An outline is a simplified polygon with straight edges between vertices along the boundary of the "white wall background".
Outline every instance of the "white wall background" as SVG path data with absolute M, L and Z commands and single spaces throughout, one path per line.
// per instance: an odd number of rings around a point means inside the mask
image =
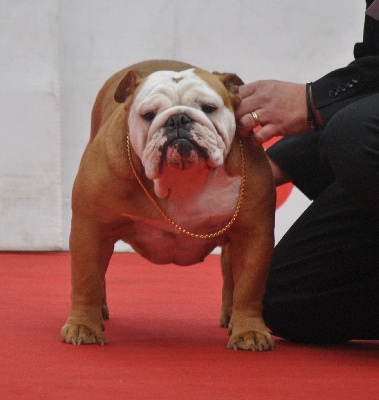
M 59 83 L 57 5 L 54 1 L 19 0 L 9 1 L 0 0 L 0 249 L 10 250 L 15 249 L 28 250 L 59 249 L 62 245 L 61 179 L 61 144 Z
M 167 58 L 185 61 L 209 70 L 237 72 L 244 81 L 272 78 L 300 82 L 314 80 L 333 69 L 343 66 L 352 60 L 352 45 L 363 37 L 364 1 L 328 0 L 307 1 L 295 0 L 107 0 L 0 0 L 0 222 L 0 250 L 36 250 L 67 249 L 70 221 L 70 193 L 80 158 L 89 136 L 91 108 L 97 93 L 104 81 L 116 71 L 141 60 L 155 58 Z M 281 236 L 309 202 L 295 190 L 291 197 L 277 212 L 277 239 Z

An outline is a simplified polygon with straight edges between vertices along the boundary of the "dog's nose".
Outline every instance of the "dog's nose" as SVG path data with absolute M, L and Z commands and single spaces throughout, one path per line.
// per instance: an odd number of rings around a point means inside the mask
M 169 127 L 173 128 L 185 125 L 192 122 L 192 119 L 187 115 L 183 113 L 179 113 L 179 114 L 172 115 L 167 121 L 165 125 L 165 127 Z

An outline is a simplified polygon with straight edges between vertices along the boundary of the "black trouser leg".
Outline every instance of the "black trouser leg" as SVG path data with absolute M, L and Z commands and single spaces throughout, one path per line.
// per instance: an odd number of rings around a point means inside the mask
M 289 230 L 276 247 L 269 276 L 266 294 L 264 301 L 264 317 L 267 324 L 274 334 L 292 341 L 303 342 L 326 343 L 346 341 L 352 339 L 379 339 L 379 215 L 363 210 L 337 183 L 333 183 L 317 198 Z

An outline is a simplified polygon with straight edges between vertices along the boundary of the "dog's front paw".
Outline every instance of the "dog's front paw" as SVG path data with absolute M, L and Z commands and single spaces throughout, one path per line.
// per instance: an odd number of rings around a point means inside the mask
M 259 317 L 251 318 L 244 318 L 236 319 L 233 315 L 229 327 L 230 338 L 227 347 L 234 350 L 240 350 L 261 351 L 274 350 L 275 344 L 274 340 L 264 324 L 263 319 Z
M 252 331 L 247 331 L 249 332 L 240 333 L 236 335 L 232 335 L 227 345 L 228 349 L 239 350 L 262 351 L 273 350 L 275 346 L 274 341 L 271 335 L 268 331 L 264 332 Z
M 75 345 L 88 344 L 99 344 L 103 345 L 107 343 L 107 339 L 103 332 L 101 325 L 97 328 L 91 328 L 83 324 L 76 324 L 66 323 L 61 330 L 61 337 L 63 342 Z

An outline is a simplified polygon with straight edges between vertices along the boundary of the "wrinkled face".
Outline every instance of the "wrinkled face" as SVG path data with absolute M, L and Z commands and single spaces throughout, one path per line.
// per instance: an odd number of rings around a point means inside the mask
M 222 165 L 229 151 L 235 132 L 235 117 L 227 90 L 215 75 L 202 71 L 197 73 L 193 68 L 182 72 L 162 71 L 156 72 L 148 76 L 141 85 L 130 108 L 129 119 L 129 126 L 130 138 L 133 148 L 141 160 L 147 177 L 152 180 L 158 179 L 161 174 L 165 173 L 165 166 L 185 170 L 201 164 L 206 168 L 213 169 Z

